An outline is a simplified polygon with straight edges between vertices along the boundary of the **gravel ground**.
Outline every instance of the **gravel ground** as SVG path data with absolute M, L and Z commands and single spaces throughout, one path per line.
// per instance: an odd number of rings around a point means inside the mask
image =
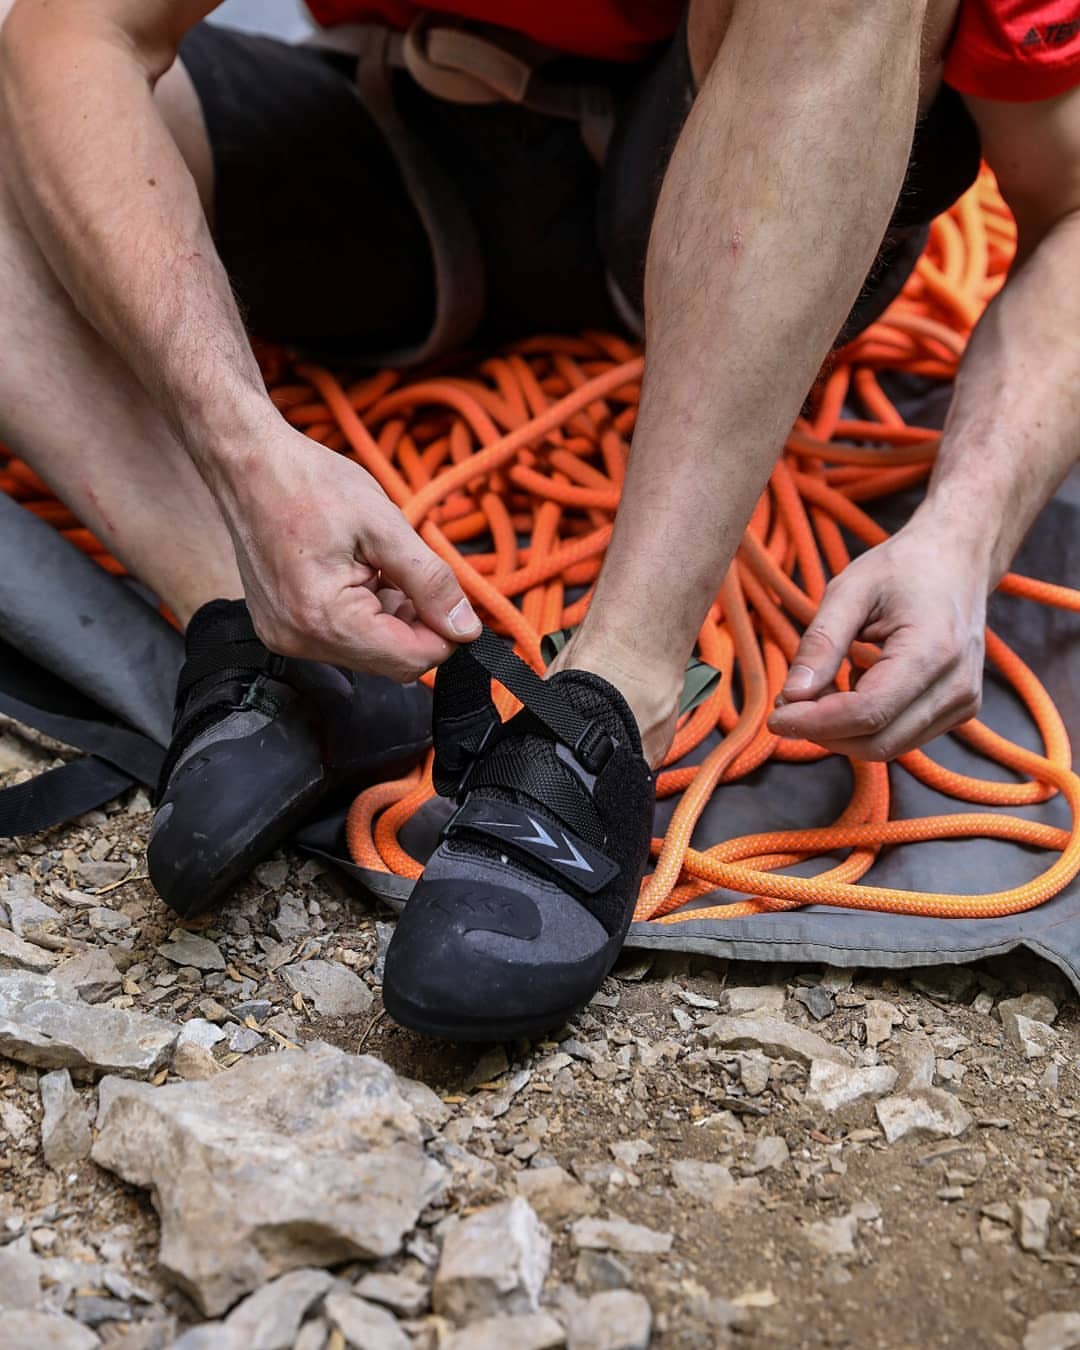
M 588 1010 L 544 1043 L 471 1050 L 422 1040 L 382 1016 L 378 972 L 391 927 L 318 864 L 287 854 L 270 859 L 212 922 L 177 929 L 144 877 L 149 803 L 142 793 L 44 838 L 0 844 L 0 1047 L 0 1339 L 6 1347 L 76 1347 L 364 1350 L 671 1347 L 1080 1347 L 1080 1202 L 1076 1199 L 1079 1021 L 1075 998 L 1055 969 L 1025 958 L 891 976 L 816 967 L 763 966 L 627 954 Z M 54 763 L 55 747 L 0 724 L 0 785 Z

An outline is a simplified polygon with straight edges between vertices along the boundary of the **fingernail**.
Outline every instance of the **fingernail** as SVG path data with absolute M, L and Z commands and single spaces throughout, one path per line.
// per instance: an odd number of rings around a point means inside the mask
M 791 692 L 801 692 L 810 688 L 814 680 L 814 673 L 809 667 L 799 664 L 791 667 L 784 688 Z
M 449 623 L 454 633 L 460 636 L 466 636 L 474 632 L 479 622 L 475 612 L 467 599 L 463 598 L 453 607 L 448 616 Z
M 774 707 L 778 710 L 786 706 L 787 701 L 781 692 L 776 697 L 774 701 Z

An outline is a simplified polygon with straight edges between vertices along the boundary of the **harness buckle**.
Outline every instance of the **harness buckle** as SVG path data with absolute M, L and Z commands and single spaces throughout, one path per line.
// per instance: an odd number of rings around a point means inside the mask
M 572 749 L 575 755 L 588 772 L 594 775 L 599 774 L 609 761 L 616 747 L 614 739 L 594 720 L 589 723 Z

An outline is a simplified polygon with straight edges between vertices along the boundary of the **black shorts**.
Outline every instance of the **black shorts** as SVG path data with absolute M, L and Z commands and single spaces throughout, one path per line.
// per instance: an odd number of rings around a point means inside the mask
M 436 282 L 429 241 L 385 137 L 356 94 L 354 57 L 312 46 L 296 46 L 203 24 L 187 34 L 180 51 L 201 103 L 215 162 L 214 223 L 217 244 L 251 331 L 326 355 L 359 359 L 415 343 L 431 329 Z M 613 303 L 613 291 L 639 311 L 647 240 L 662 174 L 694 94 L 684 34 L 651 61 L 637 67 L 591 64 L 580 75 L 612 84 L 620 111 L 616 131 L 602 171 L 586 151 L 576 124 L 511 106 L 454 105 L 429 96 L 404 73 L 394 75 L 394 96 L 401 119 L 437 161 L 472 221 L 483 259 L 486 302 L 477 342 L 494 342 L 529 333 L 618 325 L 626 306 Z M 927 223 L 973 182 L 979 163 L 978 134 L 958 97 L 945 88 L 917 133 L 908 178 L 880 257 L 842 336 L 849 337 L 877 317 L 900 289 L 923 246 Z

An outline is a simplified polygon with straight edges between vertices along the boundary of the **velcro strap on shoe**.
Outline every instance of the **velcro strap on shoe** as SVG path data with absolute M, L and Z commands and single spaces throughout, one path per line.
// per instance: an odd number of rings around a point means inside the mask
M 508 802 L 486 798 L 474 792 L 444 828 L 444 835 L 448 837 L 463 833 L 482 837 L 503 851 L 521 855 L 554 875 L 560 883 L 590 895 L 603 890 L 618 874 L 619 868 L 610 858 L 543 813 Z

